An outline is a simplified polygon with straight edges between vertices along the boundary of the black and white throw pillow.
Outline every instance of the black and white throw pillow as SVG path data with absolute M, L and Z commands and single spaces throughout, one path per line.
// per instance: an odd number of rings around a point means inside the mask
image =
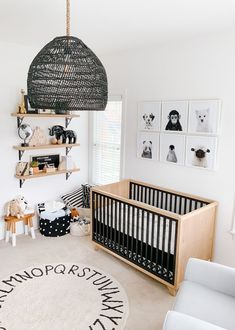
M 61 197 L 63 201 L 66 205 L 67 206 L 71 208 L 74 207 L 82 207 L 83 205 L 83 188 L 81 187 L 69 193 L 62 195 Z

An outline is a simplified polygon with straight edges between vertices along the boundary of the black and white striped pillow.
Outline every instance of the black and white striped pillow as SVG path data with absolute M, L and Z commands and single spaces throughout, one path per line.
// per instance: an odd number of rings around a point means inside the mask
M 66 205 L 67 206 L 71 208 L 72 207 L 82 207 L 83 205 L 83 188 L 81 187 L 67 194 L 62 195 L 61 197 L 63 201 Z

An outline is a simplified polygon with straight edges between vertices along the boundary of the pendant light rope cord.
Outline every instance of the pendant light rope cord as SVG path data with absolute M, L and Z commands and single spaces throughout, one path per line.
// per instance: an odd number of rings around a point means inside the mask
M 69 36 L 70 36 L 70 0 L 66 0 L 66 35 Z

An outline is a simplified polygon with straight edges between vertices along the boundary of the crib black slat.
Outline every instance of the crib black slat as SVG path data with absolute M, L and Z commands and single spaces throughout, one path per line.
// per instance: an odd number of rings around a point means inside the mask
M 132 233 L 131 238 L 131 257 L 133 261 L 134 245 L 134 225 L 135 213 L 135 209 L 137 208 L 133 207 L 132 208 L 131 223 L 131 229 Z
M 129 237 L 130 221 L 130 212 L 131 206 L 127 205 L 127 254 L 129 257 Z
M 113 206 L 114 202 L 111 198 L 109 199 L 111 204 L 110 221 L 111 219 L 110 223 L 111 221 L 110 225 L 111 229 L 110 227 L 110 243 L 112 248 L 113 232 Z
M 167 259 L 167 278 L 169 281 L 169 264 L 170 260 L 171 248 L 172 232 L 172 220 L 170 219 L 168 219 L 168 244 Z
M 150 216 L 149 212 L 147 212 L 146 225 L 146 239 L 145 244 L 146 242 L 145 251 L 145 256 L 146 266 L 148 266 L 148 254 L 149 238 L 149 226 Z
M 138 261 L 138 250 L 139 234 L 139 221 L 140 215 L 139 217 L 140 211 L 140 210 L 137 206 L 137 210 L 136 223 L 136 246 L 135 250 L 136 254 L 136 261 Z
M 160 208 L 163 208 L 163 193 L 161 190 L 160 195 L 161 199 L 160 200 Z
M 158 266 L 159 260 L 158 262 L 159 251 L 159 247 L 160 231 L 160 216 L 158 215 L 156 215 L 157 219 L 157 235 L 156 250 L 156 271 L 158 274 Z
M 141 237 L 140 252 L 141 264 L 143 261 L 143 248 L 144 232 L 144 222 L 145 212 L 146 211 L 142 210 L 141 226 Z
M 164 270 L 164 260 L 165 244 L 165 240 L 166 232 L 165 234 L 166 228 L 166 218 L 164 217 L 162 217 L 163 223 L 163 229 L 162 244 L 162 249 L 161 253 L 162 251 L 161 258 L 161 273 L 163 276 L 164 272 L 163 272 Z
M 186 198 L 184 198 L 184 214 L 188 213 L 187 212 L 187 205 L 188 199 Z
M 177 195 L 174 195 L 174 209 L 173 207 L 174 213 L 177 213 L 178 197 Z
M 152 206 L 156 206 L 155 201 L 156 190 L 154 189 L 153 188 L 152 201 Z
M 172 204 L 173 195 L 172 194 L 168 194 L 170 195 L 170 207 L 169 209 L 172 213 L 173 209 Z
M 127 204 L 123 203 L 123 207 L 122 209 L 123 215 L 122 219 L 123 223 L 122 228 L 123 228 L 122 239 L 123 255 L 125 252 L 125 241 L 126 225 L 126 205 Z
M 181 211 L 182 205 L 182 198 L 183 197 L 179 196 L 180 200 L 179 201 L 179 213 L 181 216 L 182 213 L 182 209 Z
M 117 235 L 117 202 L 118 201 L 114 200 L 114 248 L 116 252 Z
M 107 235 L 105 236 L 106 219 L 106 198 L 107 197 L 103 196 L 103 244 L 106 245 L 105 242 L 105 238 L 106 240 Z
M 151 271 L 153 267 L 153 256 L 154 240 L 154 236 L 155 222 L 155 218 L 157 215 L 152 213 L 152 217 L 151 230 L 151 243 L 150 258 L 150 267 Z
M 121 202 L 118 202 L 118 251 L 120 254 L 120 246 L 121 248 L 120 243 L 121 227 L 121 220 L 122 216 L 121 211 Z

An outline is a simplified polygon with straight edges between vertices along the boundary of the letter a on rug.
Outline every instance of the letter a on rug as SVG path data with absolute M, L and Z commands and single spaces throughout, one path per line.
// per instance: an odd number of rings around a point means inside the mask
M 36 266 L 14 273 L 0 281 L 0 329 L 13 330 L 19 329 L 30 330 L 52 330 L 56 329 L 65 330 L 97 330 L 101 329 L 106 330 L 112 329 L 119 330 L 124 329 L 129 312 L 129 306 L 127 297 L 125 292 L 121 285 L 113 278 L 101 270 L 89 265 L 61 263 L 59 264 L 48 264 Z

